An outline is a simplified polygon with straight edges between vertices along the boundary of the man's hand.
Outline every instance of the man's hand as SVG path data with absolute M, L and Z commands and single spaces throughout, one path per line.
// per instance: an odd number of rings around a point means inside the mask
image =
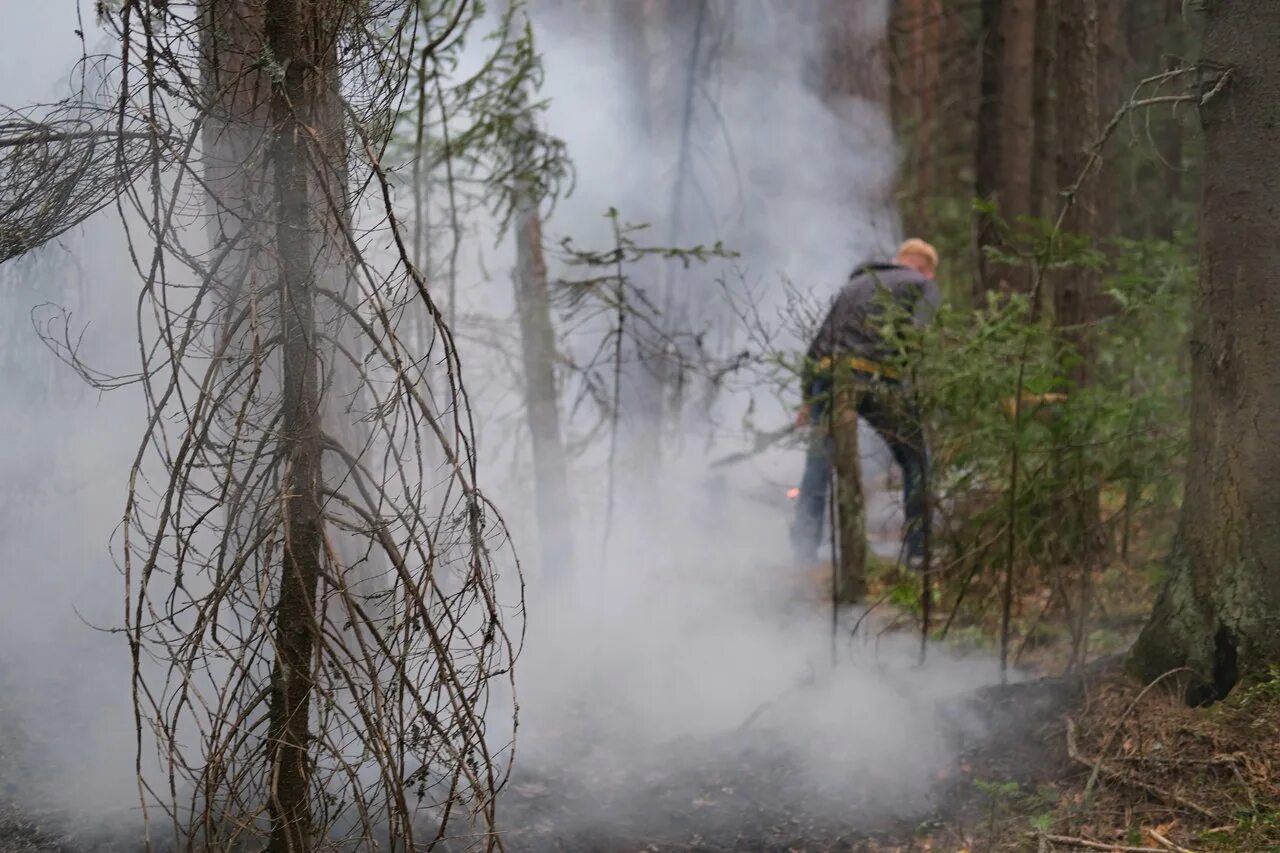
M 796 427 L 803 428 L 809 425 L 810 421 L 810 406 L 806 404 L 800 407 L 797 411 L 795 422 Z

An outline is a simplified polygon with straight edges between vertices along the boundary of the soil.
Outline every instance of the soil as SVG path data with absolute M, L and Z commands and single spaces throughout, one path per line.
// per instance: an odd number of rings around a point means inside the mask
M 1079 676 L 1039 680 L 978 691 L 956 713 L 955 735 L 962 760 L 939 777 L 932 789 L 891 809 L 866 807 L 845 788 L 836 803 L 811 790 L 801 799 L 787 798 L 791 777 L 799 771 L 788 751 L 771 749 L 767 741 L 738 740 L 718 751 L 712 743 L 700 745 L 709 757 L 700 774 L 681 773 L 675 781 L 662 774 L 664 756 L 654 756 L 648 765 L 617 769 L 635 776 L 632 784 L 619 786 L 617 778 L 599 785 L 525 772 L 514 779 L 504 808 L 513 850 L 561 853 L 644 851 L 862 851 L 909 849 L 940 828 L 965 824 L 984 817 L 984 804 L 974 798 L 975 780 L 998 779 L 1031 788 L 1060 777 L 1071 765 L 1053 734 L 1061 730 L 1064 714 L 1074 709 L 1085 692 L 1085 681 L 1112 664 L 1107 660 Z M 973 714 L 988 722 L 998 737 L 964 743 L 970 729 L 959 722 Z M 578 815 L 609 814 L 608 826 L 582 825 Z M 600 790 L 626 791 L 626 806 L 600 798 Z M 878 801 L 869 791 L 865 802 Z
M 973 778 L 1016 778 L 1028 784 L 1060 774 L 1064 762 L 1040 737 L 1081 695 L 1080 678 L 1044 680 L 979 691 L 956 716 L 974 711 L 993 722 L 1001 737 L 981 743 L 959 744 L 964 760 L 930 790 L 893 808 L 859 806 L 859 801 L 880 801 L 870 789 L 862 796 L 842 788 L 839 803 L 807 786 L 804 798 L 787 796 L 800 769 L 792 752 L 780 748 L 762 733 L 745 730 L 695 742 L 688 740 L 671 744 L 667 755 L 656 753 L 605 771 L 612 779 L 521 770 L 511 782 L 503 805 L 509 850 L 614 853 L 624 851 L 843 851 L 889 849 L 896 839 L 919 837 L 921 831 L 962 819 L 971 805 L 965 795 Z M 75 825 L 70 815 L 19 809 L 14 803 L 22 798 L 14 777 L 24 764 L 19 754 L 4 754 L 0 774 L 8 783 L 0 810 L 0 853 L 108 853 L 140 849 L 127 833 Z M 664 770 L 678 755 L 684 767 L 694 752 L 700 757 L 698 773 L 681 773 L 675 783 Z M 581 815 L 607 815 L 607 823 L 582 822 Z
M 608 770 L 610 779 L 521 771 L 510 783 L 503 806 L 507 850 L 558 853 L 644 851 L 881 851 L 920 851 L 1061 853 L 1084 850 L 1280 851 L 1280 679 L 1241 688 L 1228 701 L 1208 709 L 1186 708 L 1176 683 L 1144 687 L 1129 680 L 1111 657 L 1074 676 L 1043 679 L 977 691 L 956 714 L 979 713 L 996 735 L 965 743 L 964 726 L 956 725 L 960 758 L 924 795 L 887 809 L 861 807 L 862 796 L 845 790 L 836 804 L 807 788 L 804 798 L 788 797 L 797 769 L 789 753 L 750 731 L 672 744 L 669 749 Z M 70 816 L 18 810 L 21 754 L 0 748 L 0 853 L 113 853 L 141 849 L 126 833 L 73 825 Z M 703 757 L 698 774 L 682 773 L 675 782 L 663 771 L 677 753 L 687 767 L 690 753 Z M 581 815 L 608 815 L 607 822 L 582 822 Z

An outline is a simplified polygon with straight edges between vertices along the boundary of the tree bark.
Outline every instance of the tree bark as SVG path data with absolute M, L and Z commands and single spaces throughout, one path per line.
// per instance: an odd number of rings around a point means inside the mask
M 1003 63 L 1004 39 L 1000 27 L 1003 0 L 981 0 L 980 80 L 979 103 L 977 115 L 974 195 L 984 201 L 998 203 L 1001 169 L 1001 67 Z M 973 297 L 975 304 L 981 305 L 986 298 L 991 268 L 985 249 L 998 243 L 998 230 L 992 217 L 980 215 L 975 218 L 975 251 L 976 265 Z
M 1033 165 L 1036 156 L 1034 119 L 1035 109 L 1036 0 L 1003 0 L 1000 21 L 1002 40 L 1000 75 L 1000 160 L 997 199 L 1001 216 L 1009 223 L 1016 226 L 1017 218 L 1033 215 L 1032 186 Z M 1006 268 L 995 270 L 996 284 L 1000 289 L 1026 293 L 1030 288 L 1030 275 L 1024 268 Z
M 1091 149 L 1097 144 L 1100 128 L 1098 105 L 1099 28 L 1099 0 L 1059 0 L 1057 78 L 1057 122 L 1058 153 L 1057 183 L 1067 205 L 1062 221 L 1062 231 L 1093 248 L 1098 244 L 1098 215 L 1099 181 L 1097 165 L 1091 161 Z M 1057 558 L 1065 565 L 1080 565 L 1085 582 L 1103 543 L 1098 489 L 1082 465 L 1083 455 L 1072 436 L 1064 436 L 1070 445 L 1057 447 L 1054 462 L 1058 472 L 1060 524 L 1053 526 L 1052 541 Z M 1084 388 L 1094 381 L 1096 354 L 1092 329 L 1099 317 L 1101 306 L 1101 283 L 1098 271 L 1078 264 L 1060 271 L 1052 279 L 1054 318 L 1068 361 L 1064 366 L 1074 392 Z M 1079 606 L 1082 630 L 1086 601 Z
M 283 365 L 282 413 L 284 520 L 280 590 L 274 613 L 275 655 L 269 690 L 268 734 L 271 835 L 268 850 L 272 853 L 301 853 L 315 848 L 311 808 L 310 703 L 313 684 L 317 591 L 324 548 L 322 497 L 322 435 L 319 380 L 320 362 L 315 306 L 315 283 L 312 257 L 317 248 L 311 214 L 307 134 L 319 119 L 318 94 L 323 84 L 316 73 L 328 64 L 308 48 L 316 39 L 319 10 L 314 0 L 268 0 L 264 27 L 265 45 L 282 69 L 271 90 L 272 134 L 270 152 L 275 194 L 274 239 L 279 264 L 278 289 Z
M 944 52 L 942 30 L 945 13 L 940 0 L 904 0 L 897 4 L 890 35 L 893 61 L 891 66 L 894 124 L 902 144 L 907 147 L 900 192 L 904 199 L 902 214 L 906 231 L 913 234 L 925 234 L 933 230 L 930 220 L 930 202 L 935 196 L 936 161 L 939 148 L 938 103 L 942 81 L 940 75 L 941 57 Z
M 1117 2 L 1098 2 L 1097 38 L 1096 111 L 1098 124 L 1108 121 L 1126 98 L 1125 83 L 1131 64 L 1125 37 L 1125 3 Z M 1122 178 L 1124 172 L 1120 155 L 1116 153 L 1103 159 L 1099 167 L 1097 202 L 1097 233 L 1103 236 L 1120 236 L 1126 223 L 1121 220 L 1120 200 L 1123 196 Z M 1153 68 L 1146 70 L 1148 74 L 1156 72 Z
M 1041 218 L 1052 218 L 1057 214 L 1056 177 L 1056 158 L 1054 148 L 1056 122 L 1055 79 L 1057 71 L 1057 44 L 1058 0 L 1038 0 L 1036 28 L 1034 96 L 1033 103 L 1034 139 L 1031 185 L 1031 215 Z
M 1030 189 L 1034 138 L 1034 96 L 1036 29 L 1036 0 L 1005 0 L 1000 11 L 1003 48 L 1001 70 L 1001 185 L 1003 208 L 1008 216 L 1026 215 L 1031 209 Z
M 517 246 L 516 300 L 520 325 L 527 415 L 531 434 L 535 477 L 536 511 L 542 554 L 543 572 L 546 577 L 562 577 L 571 568 L 572 558 L 569 490 L 566 457 L 562 438 L 555 372 L 557 352 L 542 238 L 542 223 L 535 201 L 524 197 L 519 203 L 516 216 Z
M 1060 191 L 1073 193 L 1063 220 L 1063 231 L 1096 244 L 1098 191 L 1097 169 L 1090 164 L 1090 151 L 1097 142 L 1099 133 L 1098 95 L 1098 0 L 1059 0 L 1059 13 L 1057 94 L 1060 110 L 1057 120 L 1058 157 L 1057 181 Z M 1067 330 L 1068 340 L 1083 349 L 1088 339 L 1083 329 L 1096 318 L 1099 283 L 1097 272 L 1083 267 L 1073 267 L 1055 277 L 1053 292 L 1054 315 L 1058 326 Z M 1072 375 L 1078 384 L 1087 383 L 1090 374 L 1088 353 L 1083 353 Z
M 1275 238 L 1280 177 L 1280 5 L 1269 0 L 1204 3 L 1201 119 L 1205 144 L 1201 229 L 1201 269 L 1193 322 L 1191 426 L 1186 490 L 1167 583 L 1131 656 L 1132 666 L 1145 679 L 1181 666 L 1191 670 L 1187 701 L 1200 704 L 1224 697 L 1240 679 L 1264 673 L 1267 665 L 1280 661 L 1280 439 L 1271 426 L 1280 421 L 1280 341 L 1274 333 L 1280 321 L 1280 243 Z
M 531 181 L 524 181 L 519 187 L 515 215 L 517 265 L 514 280 L 515 296 L 521 339 L 526 408 L 533 454 L 536 513 L 544 577 L 563 578 L 572 566 L 572 531 L 566 456 L 562 437 L 556 374 L 557 351 L 538 197 L 534 195 Z M 516 152 L 522 171 L 537 168 L 526 152 Z M 519 20 L 528 23 L 522 14 Z
M 835 482 L 835 524 L 838 549 L 834 556 L 835 598 L 839 604 L 856 604 L 864 598 L 867 590 L 866 572 L 867 550 L 865 527 L 865 504 L 862 488 L 858 437 L 857 388 L 851 379 L 837 376 L 833 398 L 830 430 L 833 437 Z
M 273 371 L 261 371 L 262 394 L 282 399 L 284 422 L 281 435 L 287 462 L 286 547 L 279 573 L 279 596 L 272 615 L 276 653 L 268 689 L 267 771 L 263 782 L 268 794 L 272 851 L 305 851 L 312 833 L 307 794 L 309 785 L 308 730 L 310 653 L 319 539 L 319 446 L 307 420 L 314 417 L 317 375 L 308 352 L 313 306 L 306 280 L 309 246 L 306 222 L 306 171 L 296 167 L 299 154 L 289 122 L 288 101 L 300 87 L 301 62 L 293 62 L 291 78 L 277 90 L 267 69 L 256 64 L 268 39 L 277 58 L 298 54 L 296 11 L 292 3 L 265 3 L 248 0 L 205 0 L 201 6 L 202 83 L 211 103 L 203 134 L 203 163 L 210 215 L 207 226 L 212 250 L 232 249 L 218 271 L 215 290 L 224 334 L 233 335 L 226 357 L 228 365 L 260 357 L 258 340 L 282 334 L 284 358 L 283 380 Z M 249 484 L 249 471 L 236 472 L 239 488 L 227 494 L 224 505 L 230 536 L 246 544 L 259 536 L 254 512 L 261 498 Z M 279 311 L 261 311 L 264 328 L 235 333 L 248 304 L 267 304 L 273 283 Z M 249 401 L 230 406 L 225 430 L 232 437 L 254 427 L 240 415 Z

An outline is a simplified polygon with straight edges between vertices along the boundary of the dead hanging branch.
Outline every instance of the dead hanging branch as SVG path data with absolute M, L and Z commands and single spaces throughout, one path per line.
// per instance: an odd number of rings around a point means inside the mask
M 112 201 L 147 166 L 150 133 L 135 127 L 127 129 L 114 126 L 112 113 L 71 101 L 19 111 L 0 106 L 0 263 L 31 250 L 79 224 Z
M 443 69 L 455 65 L 464 29 L 479 23 L 468 2 L 293 0 L 201 0 L 193 5 L 131 0 L 100 9 L 120 45 L 107 114 L 71 102 L 53 110 L 10 113 L 0 127 L 2 221 L 25 229 L 5 237 L 6 252 L 26 250 L 116 200 L 140 287 L 137 373 L 106 377 L 78 360 L 76 336 L 55 324 L 44 332 L 55 349 L 97 387 L 138 384 L 147 402 L 146 426 L 133 464 L 118 542 L 132 671 L 138 791 L 149 842 L 184 849 L 299 851 L 363 849 L 500 848 L 494 803 L 510 769 L 514 706 L 490 707 L 496 694 L 509 695 L 522 611 L 518 566 L 510 556 L 512 581 L 500 591 L 494 555 L 508 547 L 504 522 L 479 486 L 472 416 L 451 329 L 437 303 L 437 286 L 413 265 L 382 161 L 416 55 Z M 510 68 L 500 65 L 472 87 L 507 85 Z

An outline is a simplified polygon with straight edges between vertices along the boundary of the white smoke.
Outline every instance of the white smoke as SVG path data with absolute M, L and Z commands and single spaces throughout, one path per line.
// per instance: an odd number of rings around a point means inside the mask
M 989 663 L 952 661 L 935 649 L 926 668 L 916 668 L 915 638 L 858 633 L 847 616 L 834 631 L 822 590 L 788 559 L 786 488 L 798 480 L 804 451 L 781 446 L 739 465 L 712 471 L 707 462 L 750 445 L 740 425 L 748 417 L 764 429 L 783 425 L 795 400 L 766 389 L 726 392 L 666 448 L 660 481 L 663 507 L 659 520 L 642 517 L 623 492 L 607 552 L 601 540 L 608 443 L 598 439 L 571 459 L 577 568 L 567 585 L 549 586 L 533 561 L 537 539 L 519 372 L 492 344 L 513 335 L 509 240 L 495 245 L 493 223 L 475 217 L 466 221 L 459 259 L 459 335 L 480 431 L 482 482 L 512 523 L 516 545 L 530 565 L 529 635 L 517 668 L 522 714 L 517 759 L 523 778 L 567 779 L 599 789 L 597 799 L 569 809 L 576 824 L 608 834 L 614 820 L 635 821 L 646 805 L 641 778 L 672 787 L 766 743 L 778 763 L 797 769 L 780 801 L 814 794 L 875 808 L 916 801 L 951 755 L 944 710 L 956 697 L 992 676 Z M 897 226 L 886 205 L 896 160 L 882 107 L 854 99 L 833 110 L 814 93 L 810 73 L 819 35 L 785 3 L 745 0 L 714 4 L 716 53 L 700 87 L 692 127 L 696 182 L 679 246 L 722 240 L 742 257 L 698 270 L 684 280 L 699 288 L 688 315 L 724 353 L 749 345 L 722 295 L 763 294 L 758 308 L 780 331 L 779 345 L 801 345 L 782 320 L 788 280 L 819 305 L 829 300 L 856 262 L 891 249 Z M 122 584 L 105 549 L 123 507 L 124 479 L 141 431 L 139 401 L 127 391 L 105 397 L 80 389 L 63 397 L 31 399 L 32 375 L 7 369 L 0 376 L 6 516 L 0 519 L 0 568 L 7 591 L 0 608 L 0 688 L 34 735 L 29 757 L 44 785 L 84 808 L 128 808 L 134 801 L 127 651 L 121 638 L 90 629 L 122 621 Z M 566 140 L 577 170 L 577 188 L 546 224 L 549 242 L 566 235 L 584 247 L 607 248 L 610 236 L 604 212 L 614 206 L 629 220 L 655 223 L 643 241 L 663 245 L 681 131 L 679 120 L 646 139 L 635 126 L 606 14 L 573 21 L 538 14 L 534 22 L 547 65 L 548 129 Z M 67 301 L 67 283 L 79 282 L 89 361 L 128 370 L 135 362 L 132 309 L 136 285 L 107 212 L 44 253 L 66 253 L 74 262 L 3 270 L 4 344 L 53 377 L 59 373 L 25 317 L 38 303 Z M 28 15 L 8 11 L 0 69 L 0 104 L 48 99 L 47 82 L 66 72 L 81 49 L 72 4 L 38 4 Z M 888 3 L 875 0 L 862 19 L 870 40 L 884 33 Z M 648 163 L 652 179 L 620 187 L 618 175 Z M 19 491 L 16 471 L 37 483 Z M 581 419 L 569 422 L 576 437 L 586 430 Z
M 549 584 L 537 570 L 528 460 L 491 464 L 514 437 L 509 422 L 485 432 L 490 488 L 524 502 L 506 504 L 531 575 L 527 648 L 518 665 L 522 723 L 517 742 L 518 785 L 509 812 L 532 847 L 543 834 L 586 832 L 606 839 L 630 830 L 660 834 L 678 825 L 700 832 L 698 810 L 707 796 L 751 812 L 750 776 L 788 767 L 785 788 L 768 792 L 775 805 L 803 803 L 829 817 L 921 808 L 937 773 L 954 758 L 953 710 L 961 696 L 995 677 L 990 661 L 957 661 L 938 648 L 917 668 L 918 637 L 877 633 L 882 623 L 871 617 L 852 637 L 860 613 L 844 614 L 834 628 L 824 589 L 789 558 L 787 488 L 799 481 L 804 449 L 782 444 L 735 466 L 712 468 L 710 461 L 751 446 L 743 421 L 771 430 L 788 422 L 796 397 L 763 387 L 730 389 L 665 443 L 659 482 L 663 507 L 656 518 L 643 511 L 623 482 L 607 550 L 601 543 L 608 486 L 607 441 L 599 441 L 574 457 L 569 478 L 575 495 L 576 574 L 565 584 Z M 899 233 L 887 205 L 896 161 L 883 105 L 853 98 L 832 107 L 816 95 L 810 78 L 819 35 L 786 3 L 715 4 L 720 54 L 700 88 L 692 135 L 697 197 L 674 240 L 679 247 L 722 240 L 742 257 L 684 276 L 691 321 L 712 329 L 724 352 L 751 345 L 730 304 L 751 297 L 778 333 L 774 346 L 803 348 L 785 318 L 790 283 L 815 305 L 825 306 L 856 263 L 891 252 Z M 607 15 L 576 15 L 535 18 L 547 70 L 548 128 L 566 140 L 577 171 L 577 191 L 558 205 L 546 229 L 598 249 L 611 245 L 605 210 L 616 206 L 629 220 L 654 224 L 641 240 L 663 246 L 681 133 L 678 120 L 647 137 L 635 125 Z M 871 492 L 871 527 L 894 526 L 898 501 L 879 485 Z M 860 20 L 869 43 L 884 36 L 888 4 L 871 3 Z M 872 486 L 888 465 L 882 444 L 867 435 L 864 473 Z M 556 799 L 559 789 L 563 826 L 537 816 Z M 655 790 L 690 792 L 684 801 L 655 802 Z M 503 279 L 482 296 L 492 304 L 511 286 Z M 619 174 L 648 167 L 654 173 L 620 184 Z M 699 791 L 727 772 L 726 790 Z M 567 343 L 584 351 L 597 342 L 588 336 Z M 486 355 L 473 349 L 463 357 L 469 366 Z
M 5 757 L 0 786 L 6 797 L 52 810 L 72 805 L 94 814 L 129 806 L 132 800 L 133 721 L 129 710 L 128 649 L 120 636 L 102 631 L 121 624 L 124 609 L 123 586 L 106 546 L 123 512 L 124 483 L 143 423 L 141 396 L 127 391 L 103 395 L 89 389 L 41 343 L 36 327 L 58 317 L 61 307 L 71 312 L 73 330 L 84 330 L 81 355 L 103 370 L 127 373 L 137 364 L 137 339 L 133 334 L 136 282 L 122 246 L 122 233 L 105 214 L 29 255 L 0 265 L 0 546 L 0 732 L 0 751 Z M 28 4 L 5 3 L 0 55 L 0 103 L 12 107 L 69 97 L 78 81 L 77 59 L 100 38 L 90 7 L 82 20 L 74 3 Z

